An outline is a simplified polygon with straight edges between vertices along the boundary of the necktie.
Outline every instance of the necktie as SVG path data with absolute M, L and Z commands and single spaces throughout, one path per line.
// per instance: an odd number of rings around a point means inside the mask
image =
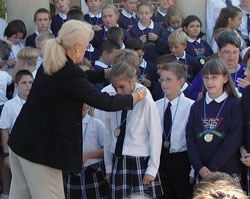
M 117 157 L 121 157 L 122 156 L 122 152 L 123 146 L 125 135 L 126 128 L 126 124 L 127 110 L 123 110 L 121 115 L 121 119 L 120 134 L 117 139 L 116 147 L 115 148 L 115 154 Z
M 227 6 L 233 6 L 231 0 L 226 0 L 226 2 L 225 2 Z
M 164 128 L 165 136 L 167 137 L 167 141 L 170 141 L 171 132 L 170 131 L 172 124 L 172 119 L 171 108 L 170 110 L 171 106 L 171 104 L 172 103 L 168 102 L 168 105 L 164 114 Z

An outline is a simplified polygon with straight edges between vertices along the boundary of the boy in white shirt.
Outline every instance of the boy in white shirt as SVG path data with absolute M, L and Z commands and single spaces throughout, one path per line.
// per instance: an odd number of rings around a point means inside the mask
M 10 172 L 9 151 L 7 141 L 8 143 L 8 138 L 12 128 L 20 112 L 22 107 L 26 100 L 32 85 L 33 81 L 33 77 L 31 73 L 27 70 L 21 70 L 16 74 L 15 79 L 15 87 L 18 89 L 19 93 L 16 97 L 6 102 L 4 105 L 0 119 L 0 129 L 2 129 L 1 137 L 2 141 L 3 152 L 2 156 L 4 159 L 4 164 L 6 168 L 6 172 L 10 173 Z M 10 184 L 10 179 L 9 181 Z M 9 177 L 10 178 L 10 174 Z
M 178 199 L 191 198 L 192 190 L 189 180 L 189 174 L 191 167 L 188 157 L 185 137 L 186 135 L 186 130 L 185 130 L 189 115 L 190 108 L 194 101 L 187 98 L 184 95 L 181 91 L 181 89 L 187 78 L 187 69 L 184 64 L 177 62 L 172 62 L 172 63 L 163 65 L 160 74 L 160 80 L 162 89 L 165 95 L 164 97 L 156 102 L 160 114 L 163 133 L 163 139 L 159 172 L 164 193 L 164 198 Z

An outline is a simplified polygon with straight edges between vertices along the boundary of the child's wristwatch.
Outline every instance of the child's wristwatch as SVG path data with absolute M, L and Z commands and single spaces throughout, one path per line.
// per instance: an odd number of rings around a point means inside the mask
M 9 152 L 3 152 L 2 157 L 5 158 L 9 156 Z

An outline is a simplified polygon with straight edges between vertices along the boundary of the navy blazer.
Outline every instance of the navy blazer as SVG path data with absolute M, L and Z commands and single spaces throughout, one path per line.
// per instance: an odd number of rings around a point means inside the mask
M 133 105 L 133 100 L 132 95 L 126 95 L 124 96 L 118 95 L 111 97 L 106 93 L 102 93 L 93 86 L 89 81 L 95 83 L 104 80 L 104 71 L 89 71 L 85 72 L 76 65 L 68 57 L 68 60 L 63 68 L 51 75 L 44 74 L 43 66 L 39 68 L 36 77 L 26 102 L 23 107 L 15 123 L 9 138 L 9 146 L 16 154 L 30 161 L 57 169 L 66 170 L 73 172 L 78 173 L 82 170 L 82 104 L 86 103 L 93 107 L 107 111 L 117 111 L 123 109 L 132 109 Z

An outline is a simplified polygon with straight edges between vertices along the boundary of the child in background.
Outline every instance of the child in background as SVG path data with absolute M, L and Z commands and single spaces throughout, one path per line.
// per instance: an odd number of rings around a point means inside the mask
M 225 63 L 219 59 L 215 59 L 207 62 L 202 70 L 203 86 L 200 100 L 196 101 L 191 108 L 189 119 L 186 129 L 187 149 L 190 161 L 195 171 L 202 179 L 207 177 L 212 172 L 218 171 L 228 173 L 239 183 L 241 180 L 241 166 L 239 149 L 242 143 L 243 133 L 243 115 L 241 103 L 235 90 L 233 82 L 230 74 Z
M 180 9 L 175 6 L 172 6 L 168 8 L 166 12 L 165 21 L 164 26 L 167 31 L 169 34 L 176 30 L 182 30 L 183 15 Z
M 151 96 L 148 91 L 144 100 L 142 100 L 134 106 L 133 110 L 106 113 L 104 121 L 110 121 L 105 124 L 106 130 L 104 140 L 104 156 L 106 171 L 106 178 L 111 184 L 111 197 L 114 198 L 125 199 L 133 193 L 138 193 L 142 195 L 146 194 L 154 198 L 162 197 L 162 190 L 159 178 L 158 171 L 160 156 L 161 144 L 162 140 L 161 135 L 160 117 L 156 105 L 153 101 Z M 141 85 L 136 83 L 136 76 L 132 67 L 124 62 L 119 62 L 113 66 L 110 72 L 110 79 L 114 88 L 118 94 L 123 95 L 133 92 L 133 90 L 141 87 Z
M 152 19 L 155 22 L 160 24 L 164 24 L 167 10 L 170 6 L 174 6 L 175 2 L 174 0 L 158 0 L 158 6 L 155 13 L 153 14 Z
M 51 33 L 46 31 L 47 32 L 43 32 L 41 33 L 37 36 L 35 41 L 37 49 L 39 50 L 39 55 L 37 59 L 36 69 L 38 69 L 40 66 L 43 60 L 43 47 L 46 41 L 50 39 L 53 39 L 54 37 L 55 36 Z
M 187 67 L 188 72 L 187 81 L 191 83 L 197 74 L 198 74 L 202 67 L 197 60 L 193 57 L 187 54 L 185 50 L 187 46 L 187 37 L 186 33 L 180 30 L 177 30 L 170 34 L 170 35 L 168 39 L 168 43 L 170 48 L 171 53 L 176 59 L 177 60 L 183 62 Z
M 230 7 L 222 8 L 220 13 L 216 21 L 214 28 L 214 32 L 219 28 L 226 28 L 232 31 L 234 31 L 241 40 L 241 50 L 245 48 L 246 46 L 244 39 L 241 37 L 237 30 L 239 27 L 241 23 L 242 17 L 242 13 L 240 9 L 234 6 L 228 6 Z M 214 52 L 217 52 L 217 46 L 213 38 L 212 44 L 213 45 L 211 45 Z
M 140 38 L 141 40 L 144 44 L 145 49 L 145 53 L 144 57 L 146 61 L 153 62 L 153 64 L 159 55 L 165 54 L 168 52 L 168 48 L 166 40 L 168 36 L 167 32 L 164 29 L 161 25 L 152 21 L 151 18 L 153 14 L 153 9 L 150 3 L 142 3 L 137 6 L 137 15 L 139 19 L 137 26 L 133 26 L 129 31 L 129 32 L 133 38 Z
M 73 20 L 71 19 L 82 21 L 84 21 L 84 15 L 82 11 L 77 8 L 74 8 L 70 9 L 67 13 L 67 20 Z
M 90 24 L 91 24 L 94 31 L 98 31 L 102 29 L 103 28 L 103 24 L 101 10 L 101 0 L 85 0 L 85 2 L 88 8 L 88 13 L 84 15 L 84 20 Z
M 57 11 L 60 13 L 56 14 L 58 15 L 52 16 L 52 20 L 51 27 L 52 32 L 56 38 L 58 32 L 60 29 L 62 25 L 67 19 L 67 13 L 69 9 L 70 1 L 71 0 L 53 0 L 54 3 Z
M 37 29 L 33 34 L 29 35 L 26 39 L 26 46 L 28 46 L 36 48 L 36 45 L 35 40 L 38 35 L 42 32 L 50 32 L 49 27 L 51 23 L 51 18 L 50 14 L 48 10 L 44 8 L 40 8 L 35 12 L 34 17 L 33 23 L 36 25 L 37 25 Z
M 187 74 L 186 66 L 182 63 L 176 63 L 164 64 L 161 69 L 160 76 L 161 87 L 164 92 L 164 98 L 157 101 L 156 103 L 160 114 L 163 133 L 162 137 L 163 137 L 160 165 L 159 171 L 162 185 L 164 192 L 164 198 L 178 199 L 191 198 L 192 188 L 189 182 L 189 176 L 191 165 L 187 153 L 186 139 L 185 138 L 186 132 L 185 128 L 188 120 L 190 109 L 194 101 L 185 97 L 181 90 L 186 80 Z
M 134 50 L 138 55 L 139 57 L 139 61 L 140 65 L 139 66 L 141 73 L 141 74 L 138 80 L 139 80 L 139 84 L 140 83 L 146 87 L 151 91 L 152 91 L 155 85 L 158 81 L 159 76 L 158 76 L 157 72 L 157 68 L 156 65 L 150 62 L 147 62 L 144 58 L 143 60 L 144 52 L 144 45 L 142 41 L 138 38 L 132 38 L 126 41 L 126 48 Z
M 109 192 L 108 190 L 109 186 L 105 178 L 105 172 L 103 159 L 104 151 L 103 147 L 104 145 L 104 135 L 105 129 L 104 125 L 102 121 L 89 115 L 90 106 L 86 104 L 83 104 L 82 111 L 82 136 L 83 144 L 82 142 L 83 152 L 82 158 L 83 166 L 83 170 L 81 174 L 75 174 L 71 172 L 67 172 L 66 193 L 66 198 L 69 199 L 90 198 L 88 199 L 94 198 L 99 199 L 106 198 Z
M 205 34 L 202 32 L 201 31 L 201 27 L 202 25 L 200 20 L 197 16 L 193 15 L 189 15 L 183 22 L 183 28 L 187 35 L 187 46 L 185 50 L 187 54 L 196 58 L 200 63 L 203 66 L 206 62 L 208 58 L 213 52 L 210 46 L 206 41 L 202 40 L 202 36 Z
M 124 8 L 123 8 L 118 20 L 118 25 L 126 30 L 128 30 L 134 26 L 136 26 L 138 22 L 138 20 L 136 14 L 136 10 L 138 2 L 138 0 L 122 0 L 121 3 L 122 4 Z
M 9 173 L 8 186 L 9 189 L 10 185 L 10 177 L 11 179 L 10 171 L 9 152 L 9 148 L 7 143 L 8 141 L 9 135 L 17 117 L 22 107 L 26 100 L 32 85 L 33 79 L 32 75 L 29 71 L 25 70 L 21 70 L 16 74 L 15 79 L 15 86 L 18 90 L 19 91 L 19 95 L 12 99 L 6 102 L 4 105 L 0 119 L 0 129 L 2 129 L 1 137 L 2 139 L 3 152 L 2 156 L 4 159 L 4 166 L 9 170 L 6 170 L 6 174 Z M 8 198 L 7 195 L 6 198 Z
M 12 71 L 16 61 L 17 61 L 17 54 L 24 46 L 22 42 L 22 41 L 26 36 L 27 32 L 26 27 L 23 21 L 19 20 L 14 20 L 10 22 L 9 22 L 4 32 L 4 36 L 6 36 L 8 40 L 12 43 L 10 54 L 8 62 L 8 67 L 7 71 L 10 75 Z
M 112 27 L 118 27 L 117 20 L 118 22 L 119 14 L 120 14 L 117 8 L 113 5 L 109 5 L 111 4 L 107 5 L 102 9 L 102 19 L 104 24 L 104 28 L 102 30 L 95 32 L 95 34 L 94 38 L 91 42 L 94 47 L 100 48 L 101 44 L 106 38 L 108 29 Z M 125 41 L 131 37 L 129 33 L 124 29 L 122 29 L 124 36 L 124 41 Z
M 107 32 L 107 39 L 113 40 L 115 42 L 120 46 L 120 49 L 124 49 L 125 47 L 124 42 L 123 44 L 124 36 L 122 29 L 118 27 L 111 27 Z

